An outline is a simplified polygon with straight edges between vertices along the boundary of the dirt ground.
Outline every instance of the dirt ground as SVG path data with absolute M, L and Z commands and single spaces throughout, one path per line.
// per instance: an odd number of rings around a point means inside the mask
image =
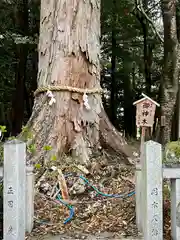
M 66 177 L 66 181 L 69 192 L 70 205 L 73 206 L 75 214 L 71 221 L 64 225 L 64 220 L 69 217 L 69 211 L 67 207 L 55 200 L 52 194 L 54 187 L 58 182 L 58 176 L 52 171 L 47 173 L 42 179 L 38 188 L 39 192 L 36 196 L 35 201 L 35 223 L 33 231 L 30 235 L 27 235 L 26 240 L 70 240 L 77 239 L 98 240 L 125 239 L 134 240 L 143 239 L 139 234 L 136 226 L 135 205 L 135 195 L 127 196 L 128 193 L 135 190 L 134 173 L 135 175 L 135 166 L 125 166 L 117 159 L 111 156 L 105 155 L 107 156 L 102 155 L 92 161 L 92 167 L 85 173 L 76 166 L 67 161 L 63 164 L 56 163 L 57 167 L 60 166 L 63 173 Z M 166 201 L 164 208 L 164 239 L 170 240 L 170 229 L 169 206 L 169 201 Z M 124 197 L 107 197 L 100 193 L 109 194 L 122 194 Z M 81 183 L 79 176 L 82 175 L 87 179 L 90 185 Z M 96 190 L 100 192 L 98 194 Z

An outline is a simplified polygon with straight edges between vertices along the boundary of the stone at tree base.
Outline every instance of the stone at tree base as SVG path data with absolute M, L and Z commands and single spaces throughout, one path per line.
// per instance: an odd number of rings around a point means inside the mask
M 74 183 L 69 192 L 71 192 L 69 193 L 74 195 L 77 194 L 81 194 L 85 192 L 86 188 L 84 181 L 80 178 L 79 177 L 75 183 Z

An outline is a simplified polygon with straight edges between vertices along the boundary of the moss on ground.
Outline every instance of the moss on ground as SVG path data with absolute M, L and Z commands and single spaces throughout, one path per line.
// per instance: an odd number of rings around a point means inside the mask
M 173 141 L 171 142 L 170 142 L 166 145 L 164 157 L 164 163 L 167 163 L 165 164 L 172 163 L 170 164 L 174 163 L 176 164 L 180 163 L 180 141 Z

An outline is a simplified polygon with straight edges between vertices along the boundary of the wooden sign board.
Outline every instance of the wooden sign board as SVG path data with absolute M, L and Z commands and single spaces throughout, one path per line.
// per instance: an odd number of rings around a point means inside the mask
M 145 96 L 141 99 L 133 103 L 133 105 L 136 105 L 136 126 L 139 127 L 152 127 L 154 123 L 154 118 L 156 107 L 157 106 L 161 106 L 156 102 L 154 101 L 150 98 L 144 94 L 141 95 Z

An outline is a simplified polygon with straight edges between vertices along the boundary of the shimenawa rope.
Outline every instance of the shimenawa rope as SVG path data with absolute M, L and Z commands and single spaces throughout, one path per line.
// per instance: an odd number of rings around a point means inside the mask
M 103 93 L 103 89 L 101 88 L 97 88 L 87 89 L 79 88 L 68 86 L 43 86 L 45 87 L 40 87 L 34 92 L 34 96 L 36 96 L 41 93 L 49 91 L 66 91 L 75 93 L 90 94 L 101 94 Z

